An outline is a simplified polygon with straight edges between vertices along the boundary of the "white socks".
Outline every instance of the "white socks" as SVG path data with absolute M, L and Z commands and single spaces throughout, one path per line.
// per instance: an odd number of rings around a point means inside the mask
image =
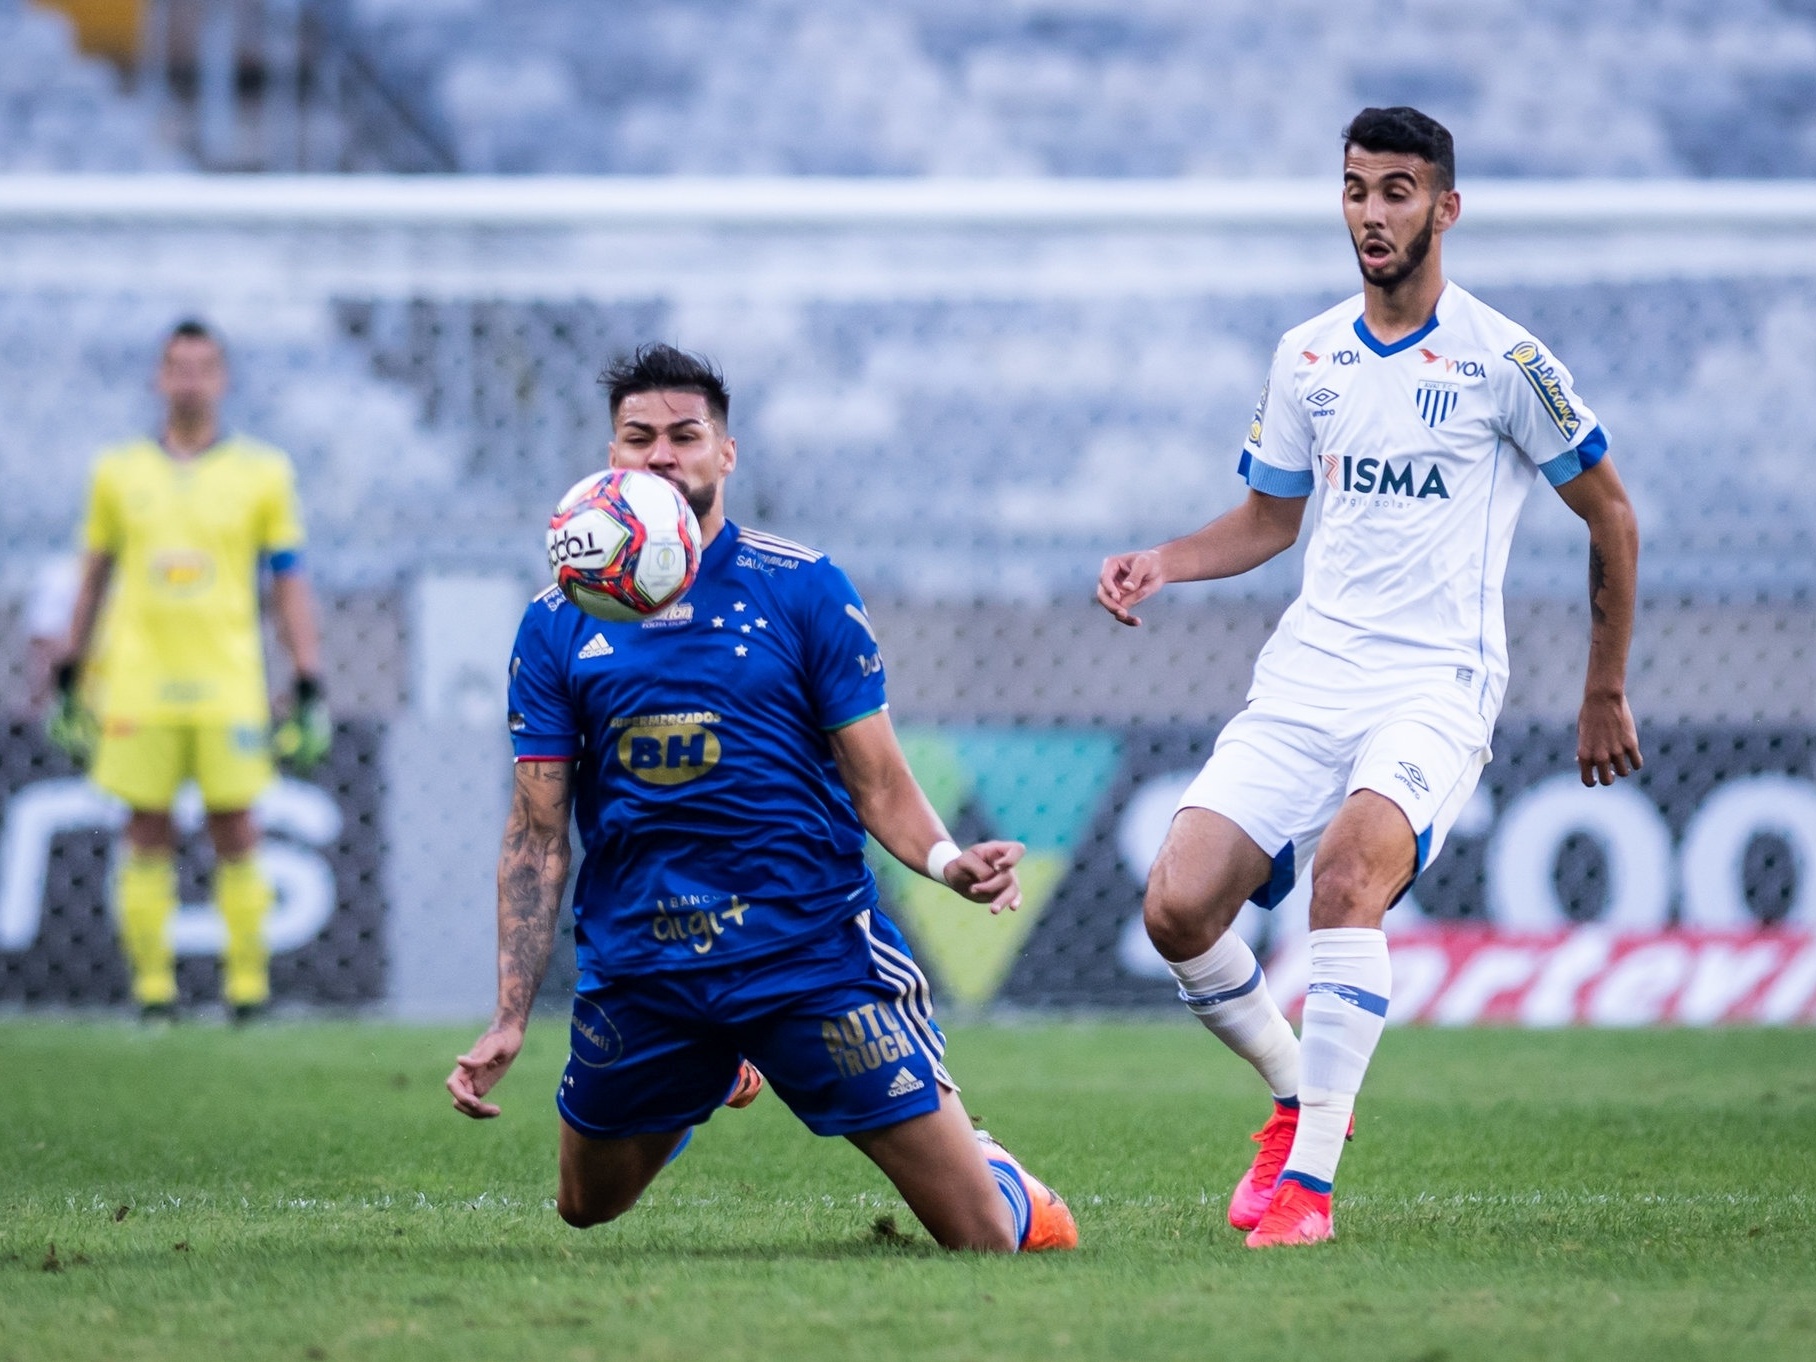
M 1262 969 L 1247 944 L 1232 931 L 1225 931 L 1207 952 L 1188 961 L 1167 963 L 1179 983 L 1181 998 L 1209 1031 L 1256 1068 L 1276 1099 L 1289 1102 L 1298 1095 L 1300 1084 L 1300 1043 L 1266 987 Z
M 1304 1006 L 1302 1029 L 1303 1077 L 1298 1128 L 1281 1178 L 1296 1181 L 1315 1191 L 1329 1193 L 1357 1095 L 1371 1057 L 1384 1028 L 1391 989 L 1391 971 L 1385 934 L 1377 929 L 1339 928 L 1312 931 L 1309 936 L 1311 981 Z

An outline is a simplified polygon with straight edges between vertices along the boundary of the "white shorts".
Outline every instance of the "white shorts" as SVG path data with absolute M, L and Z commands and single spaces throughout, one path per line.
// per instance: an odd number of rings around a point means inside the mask
M 1273 861 L 1273 875 L 1252 900 L 1270 909 L 1287 897 L 1304 867 L 1309 866 L 1326 826 L 1350 794 L 1366 788 L 1393 801 L 1406 815 L 1417 842 L 1416 876 L 1436 856 L 1490 758 L 1491 721 L 1476 712 L 1467 697 L 1413 693 L 1371 703 L 1323 706 L 1296 700 L 1258 697 L 1224 728 L 1207 763 L 1183 794 L 1178 808 L 1206 808 L 1235 822 Z

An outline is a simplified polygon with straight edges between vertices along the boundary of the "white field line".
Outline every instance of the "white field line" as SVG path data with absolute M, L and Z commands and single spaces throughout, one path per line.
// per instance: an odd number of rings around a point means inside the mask
M 1802 1192 L 1610 1193 L 1537 1189 L 1510 1193 L 1419 1193 L 1413 1197 L 1338 1193 L 1339 1205 L 1396 1210 L 1479 1207 L 1584 1209 L 1627 1208 L 1759 1207 L 1803 1210 L 1816 1209 L 1816 1195 Z M 219 1197 L 211 1194 L 165 1195 L 129 1203 L 131 1217 L 242 1211 L 317 1216 L 364 1212 L 521 1214 L 555 1209 L 554 1198 L 526 1198 L 487 1191 L 472 1197 L 432 1197 L 423 1192 L 359 1198 L 275 1197 L 255 1202 L 243 1196 Z M 891 1195 L 865 1192 L 847 1196 L 765 1197 L 742 1194 L 691 1196 L 651 1194 L 641 1204 L 673 1208 L 873 1209 L 901 1210 L 905 1203 Z M 1201 1188 L 1196 1197 L 1103 1193 L 1069 1195 L 1072 1204 L 1116 1209 L 1183 1210 L 1223 1204 L 1226 1194 Z M 62 1198 L 65 1212 L 114 1216 L 121 1202 L 95 1196 L 82 1203 L 75 1195 Z M 43 1214 L 51 1205 L 34 1197 L 19 1204 L 15 1214 Z

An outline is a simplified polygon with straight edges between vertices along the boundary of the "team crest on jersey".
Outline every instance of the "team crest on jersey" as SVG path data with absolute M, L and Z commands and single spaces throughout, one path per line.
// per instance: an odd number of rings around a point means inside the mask
M 1444 382 L 1424 381 L 1417 384 L 1416 401 L 1422 418 L 1426 424 L 1434 429 L 1442 424 L 1455 409 L 1458 399 L 1458 389 L 1456 385 Z
M 1539 395 L 1552 419 L 1567 440 L 1574 440 L 1583 423 L 1566 394 L 1563 382 L 1556 367 L 1533 340 L 1520 341 L 1503 356 L 1514 363 Z

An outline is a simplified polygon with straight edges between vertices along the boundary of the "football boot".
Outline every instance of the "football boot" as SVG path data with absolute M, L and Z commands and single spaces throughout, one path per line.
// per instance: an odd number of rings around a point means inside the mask
M 1246 1231 L 1255 1229 L 1260 1223 L 1275 1192 L 1275 1187 L 1290 1152 L 1297 1126 L 1299 1111 L 1298 1105 L 1289 1107 L 1275 1101 L 1273 1112 L 1260 1131 L 1250 1136 L 1260 1147 L 1251 1164 L 1239 1180 L 1230 1199 L 1228 1219 L 1233 1228 Z M 1353 1113 L 1345 1139 L 1354 1139 L 1355 1126 Z
M 1027 1171 L 1012 1154 L 986 1131 L 978 1130 L 976 1136 L 987 1160 L 993 1164 L 1007 1165 L 1019 1183 L 1029 1208 L 1027 1227 L 1017 1251 L 1032 1252 L 1075 1249 L 1078 1244 L 1078 1230 L 1074 1219 L 1065 1202 L 1051 1189 Z
M 722 1104 L 729 1109 L 743 1109 L 752 1104 L 764 1089 L 765 1081 L 759 1070 L 747 1060 L 741 1061 L 737 1078 L 731 1090 Z
M 1334 1235 L 1330 1193 L 1315 1191 L 1292 1179 L 1280 1181 L 1260 1223 L 1244 1240 L 1249 1248 L 1259 1248 L 1310 1244 L 1332 1239 Z

